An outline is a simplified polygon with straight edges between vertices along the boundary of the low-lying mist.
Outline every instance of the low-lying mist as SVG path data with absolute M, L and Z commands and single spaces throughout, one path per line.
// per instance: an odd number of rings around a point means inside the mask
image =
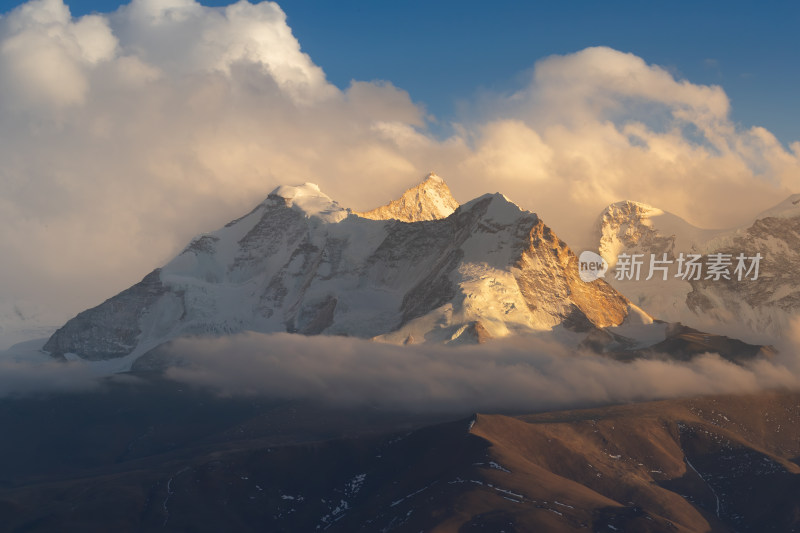
M 494 341 L 483 345 L 455 347 L 430 345 L 396 346 L 356 338 L 249 333 L 220 338 L 184 338 L 170 343 L 162 352 L 171 363 L 163 377 L 181 384 L 203 388 L 222 396 L 252 395 L 280 399 L 312 400 L 335 406 L 435 412 L 465 412 L 469 411 L 518 412 L 723 393 L 748 393 L 771 389 L 800 388 L 800 365 L 793 347 L 786 345 L 773 360 L 760 359 L 743 366 L 729 362 L 710 352 L 687 362 L 653 359 L 622 362 L 588 352 L 573 351 L 546 339 L 519 338 Z M 97 389 L 104 380 L 95 363 L 15 360 L 0 360 L 0 397 Z
M 467 347 L 386 345 L 353 338 L 246 333 L 219 339 L 181 339 L 169 347 L 170 355 L 181 360 L 181 364 L 168 369 L 165 376 L 177 381 L 211 388 L 223 395 L 251 394 L 316 400 L 344 406 L 367 405 L 380 408 L 434 411 L 522 411 L 572 407 L 718 393 L 743 393 L 775 388 L 795 388 L 800 386 L 798 365 L 786 355 L 771 361 L 757 360 L 746 366 L 735 365 L 716 354 L 705 354 L 687 363 L 658 360 L 617 361 L 594 354 L 571 351 L 556 343 L 538 339 L 514 339 Z

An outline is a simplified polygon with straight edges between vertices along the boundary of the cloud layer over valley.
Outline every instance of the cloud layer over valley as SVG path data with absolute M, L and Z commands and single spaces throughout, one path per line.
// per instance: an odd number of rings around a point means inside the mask
M 248 333 L 220 339 L 182 339 L 172 345 L 169 353 L 183 362 L 167 371 L 167 376 L 176 381 L 208 387 L 224 395 L 259 394 L 280 398 L 300 398 L 347 406 L 373 406 L 378 408 L 446 411 L 526 411 L 721 393 L 744 393 L 775 388 L 797 388 L 800 384 L 800 365 L 791 355 L 781 356 L 774 361 L 759 360 L 748 366 L 738 366 L 712 354 L 703 355 L 688 363 L 660 360 L 641 360 L 625 363 L 588 353 L 571 351 L 554 342 L 524 338 L 496 341 L 483 345 L 456 348 L 430 345 L 395 346 L 351 338 Z
M 686 362 L 664 359 L 637 359 L 626 363 L 583 350 L 572 350 L 550 335 L 514 337 L 471 346 L 421 345 L 399 346 L 350 337 L 312 336 L 285 333 L 267 334 L 248 332 L 220 338 L 181 338 L 160 348 L 159 360 L 168 362 L 164 376 L 178 384 L 199 387 L 221 396 L 257 396 L 285 400 L 308 400 L 341 407 L 366 407 L 390 411 L 458 413 L 480 412 L 520 412 L 581 407 L 702 395 L 800 389 L 800 320 L 795 320 L 771 359 L 758 358 L 744 365 L 736 365 L 711 352 Z M 102 391 L 108 379 L 134 384 L 141 378 L 128 374 L 107 375 L 115 360 L 94 363 L 85 361 L 60 362 L 20 350 L 0 353 L 0 398 L 83 391 Z

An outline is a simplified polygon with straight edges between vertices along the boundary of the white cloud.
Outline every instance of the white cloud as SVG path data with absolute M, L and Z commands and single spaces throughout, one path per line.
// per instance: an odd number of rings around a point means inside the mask
M 672 74 L 660 67 L 646 64 L 643 59 L 629 53 L 622 53 L 606 47 L 594 47 L 566 56 L 554 56 L 543 60 L 537 64 L 532 85 L 512 98 L 520 100 L 531 97 L 545 104 L 548 109 L 557 111 L 559 121 L 566 115 L 570 115 L 577 121 L 595 120 L 631 113 L 630 104 L 645 103 L 650 107 L 657 103 L 668 107 L 669 112 L 690 121 L 711 123 L 726 119 L 729 111 L 729 101 L 723 90 L 717 86 L 702 86 L 675 80 Z
M 181 364 L 167 370 L 170 379 L 210 388 L 224 395 L 257 394 L 280 398 L 302 398 L 342 405 L 368 405 L 379 408 L 443 411 L 525 411 L 723 393 L 743 393 L 775 388 L 797 388 L 800 384 L 797 372 L 789 371 L 782 361 L 760 361 L 748 366 L 738 366 L 712 354 L 703 355 L 688 363 L 660 360 L 640 360 L 624 363 L 595 355 L 572 352 L 557 344 L 535 339 L 500 341 L 478 346 L 453 348 L 445 346 L 392 346 L 353 338 L 247 333 L 221 339 L 181 339 L 170 346 L 169 355 L 181 359 Z
M 222 338 L 184 338 L 171 342 L 161 352 L 172 365 L 164 374 L 168 379 L 208 389 L 222 396 L 258 395 L 271 398 L 311 400 L 331 405 L 382 409 L 458 413 L 481 411 L 524 412 L 547 409 L 570 408 L 701 395 L 753 393 L 764 390 L 798 390 L 800 386 L 800 360 L 795 355 L 798 344 L 789 344 L 773 361 L 759 360 L 740 367 L 713 354 L 704 354 L 688 362 L 651 359 L 620 362 L 591 353 L 575 352 L 547 338 L 533 338 L 496 340 L 483 345 L 452 347 L 441 345 L 395 346 L 357 338 L 301 335 L 282 333 L 268 335 L 249 332 Z M 0 398 L 41 394 L 101 390 L 107 381 L 108 365 L 103 362 L 54 362 L 43 355 L 18 352 L 0 352 Z M 116 375 L 114 381 L 137 382 L 133 376 Z
M 0 66 L 0 79 L 14 86 L 0 93 L 0 245 L 5 253 L 0 269 L 0 300 L 36 300 L 67 314 L 98 302 L 135 281 L 166 260 L 194 234 L 212 229 L 248 210 L 278 184 L 318 180 L 329 190 L 357 190 L 342 182 L 349 176 L 357 185 L 389 172 L 396 184 L 418 173 L 392 142 L 373 134 L 374 123 L 399 123 L 410 127 L 423 125 L 422 114 L 405 93 L 389 84 L 355 83 L 344 93 L 328 83 L 322 72 L 301 50 L 277 4 L 241 2 L 225 8 L 207 8 L 193 2 L 135 2 L 110 15 L 71 19 L 67 8 L 57 0 L 43 0 L 26 4 L 0 20 L 0 50 L 7 51 Z M 352 201 L 360 193 L 351 193 L 344 201 Z
M 67 7 L 58 0 L 35 0 L 20 7 L 0 22 L 0 32 L 3 36 L 0 48 L 0 71 L 2 75 L 3 103 L 14 109 L 24 109 L 34 106 L 60 106 L 82 103 L 89 88 L 89 81 L 85 74 L 85 69 L 112 58 L 116 47 L 116 41 L 104 18 L 97 16 L 87 16 L 73 22 Z
M 678 79 L 661 67 L 647 64 L 639 57 L 599 46 L 564 56 L 554 56 L 538 61 L 529 84 L 512 95 L 484 96 L 471 121 L 464 125 L 474 148 L 458 167 L 458 173 L 478 182 L 480 174 L 491 177 L 496 186 L 531 209 L 536 210 L 571 242 L 589 225 L 605 205 L 625 198 L 651 203 L 683 216 L 703 227 L 724 227 L 739 224 L 752 215 L 800 189 L 800 160 L 796 151 L 787 151 L 766 129 L 758 127 L 743 130 L 729 119 L 730 103 L 722 87 L 697 85 Z M 564 217 L 564 204 L 570 205 L 571 220 Z M 724 196 L 725 202 L 710 201 Z
M 548 337 L 510 338 L 472 346 L 419 345 L 397 346 L 357 338 L 287 334 L 263 334 L 248 332 L 221 338 L 181 338 L 166 345 L 159 351 L 171 365 L 164 374 L 168 379 L 208 389 L 222 396 L 258 395 L 272 398 L 312 400 L 339 406 L 367 406 L 380 409 L 463 413 L 479 411 L 527 412 L 546 409 L 571 408 L 702 395 L 753 393 L 766 390 L 800 390 L 800 323 L 798 319 L 773 360 L 759 359 L 744 365 L 733 364 L 710 352 L 685 362 L 663 359 L 639 359 L 629 362 L 621 362 L 589 352 L 574 351 Z M 113 362 L 56 362 L 24 348 L 0 353 L 0 398 L 36 394 L 98 390 L 108 381 L 107 373 Z M 118 374 L 113 381 L 137 382 L 135 377 Z
M 112 19 L 124 50 L 170 72 L 186 74 L 217 71 L 229 75 L 237 64 L 259 65 L 279 87 L 295 101 L 306 103 L 334 96 L 339 92 L 326 81 L 324 74 L 301 49 L 286 22 L 286 16 L 276 3 L 262 2 L 255 5 L 243 1 L 218 9 L 207 8 L 191 0 L 176 0 L 168 2 L 157 0 L 134 0 L 122 8 Z

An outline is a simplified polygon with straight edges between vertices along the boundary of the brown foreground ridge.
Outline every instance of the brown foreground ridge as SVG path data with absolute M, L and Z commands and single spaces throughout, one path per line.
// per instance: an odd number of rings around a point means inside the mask
M 53 403 L 20 402 L 0 405 L 0 421 L 9 431 L 0 444 L 0 531 L 148 531 L 425 532 L 635 531 L 664 532 L 791 531 L 800 529 L 800 392 L 780 392 L 674 400 L 515 416 L 484 413 L 444 423 L 428 417 L 362 411 L 337 411 L 300 403 L 263 403 L 216 399 L 162 382 L 163 389 L 149 392 L 151 407 L 143 406 L 140 394 L 122 390 L 95 408 L 74 399 L 61 401 L 63 412 L 54 412 Z M 35 434 L 25 435 L 31 419 L 47 421 Z M 49 441 L 55 449 L 42 465 L 42 447 Z M 10 449 L 24 451 L 10 458 Z

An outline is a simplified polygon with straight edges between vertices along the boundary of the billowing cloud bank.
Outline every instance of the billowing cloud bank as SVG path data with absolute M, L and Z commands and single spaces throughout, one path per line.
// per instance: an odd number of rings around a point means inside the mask
M 178 381 L 210 388 L 224 395 L 260 394 L 272 397 L 310 399 L 336 405 L 431 411 L 526 411 L 550 408 L 581 407 L 610 403 L 721 393 L 743 393 L 775 388 L 796 388 L 800 386 L 799 369 L 793 360 L 759 361 L 745 367 L 729 363 L 715 354 L 707 354 L 687 363 L 647 360 L 624 363 L 590 354 L 574 353 L 555 343 L 528 339 L 469 347 L 396 346 L 349 338 L 247 333 L 217 340 L 181 339 L 171 347 L 171 355 L 182 360 L 182 364 L 167 370 L 167 376 Z
M 427 113 L 408 94 L 388 82 L 354 81 L 344 91 L 327 82 L 323 71 L 301 49 L 277 4 L 240 2 L 225 8 L 208 8 L 188 0 L 134 0 L 114 13 L 73 18 L 61 0 L 33 0 L 0 18 L 0 263 L 0 305 L 28 299 L 64 316 L 95 304 L 132 283 L 176 253 L 192 235 L 213 229 L 253 207 L 277 184 L 313 181 L 345 205 L 362 210 L 387 201 L 431 169 L 445 177 L 460 200 L 488 192 L 501 191 L 527 209 L 539 212 L 567 241 L 579 240 L 604 205 L 624 197 L 657 204 L 698 224 L 717 227 L 737 223 L 800 188 L 800 142 L 785 148 L 764 128 L 739 129 L 728 117 L 730 104 L 722 88 L 691 84 L 633 55 L 602 47 L 539 60 L 528 83 L 513 94 L 477 99 L 447 139 L 436 138 L 427 130 Z
M 466 413 L 477 411 L 525 412 L 544 409 L 584 407 L 614 403 L 722 393 L 749 393 L 767 389 L 800 389 L 800 363 L 795 346 L 786 346 L 774 361 L 760 360 L 744 367 L 725 361 L 715 354 L 705 354 L 688 363 L 653 360 L 619 362 L 593 354 L 575 352 L 547 339 L 511 339 L 473 346 L 394 346 L 356 338 L 249 333 L 222 338 L 180 339 L 170 344 L 164 352 L 173 365 L 165 371 L 167 378 L 183 384 L 202 388 L 223 396 L 261 396 L 270 398 L 311 400 L 335 406 L 421 412 Z M 3 356 L 0 351 L 0 398 L 77 391 L 103 391 L 103 363 L 72 362 L 61 363 L 41 358 Z M 120 375 L 116 377 L 135 384 L 136 379 Z
M 166 378 L 225 396 L 263 396 L 271 398 L 312 400 L 343 407 L 368 407 L 380 409 L 462 413 L 474 411 L 528 411 L 544 409 L 579 407 L 710 394 L 747 393 L 776 389 L 800 390 L 800 319 L 795 319 L 772 360 L 760 359 L 745 365 L 735 365 L 710 352 L 687 362 L 649 359 L 620 362 L 588 352 L 571 350 L 549 336 L 512 338 L 471 346 L 420 345 L 398 346 L 349 337 L 311 336 L 284 333 L 266 334 L 247 332 L 222 338 L 182 338 L 165 345 L 159 352 L 170 365 L 165 372 Z M 30 350 L 37 344 L 31 341 L 28 350 L 0 352 L 0 398 L 81 391 L 101 391 L 115 362 L 58 362 Z M 139 379 L 129 374 L 116 374 L 114 380 L 135 383 Z

